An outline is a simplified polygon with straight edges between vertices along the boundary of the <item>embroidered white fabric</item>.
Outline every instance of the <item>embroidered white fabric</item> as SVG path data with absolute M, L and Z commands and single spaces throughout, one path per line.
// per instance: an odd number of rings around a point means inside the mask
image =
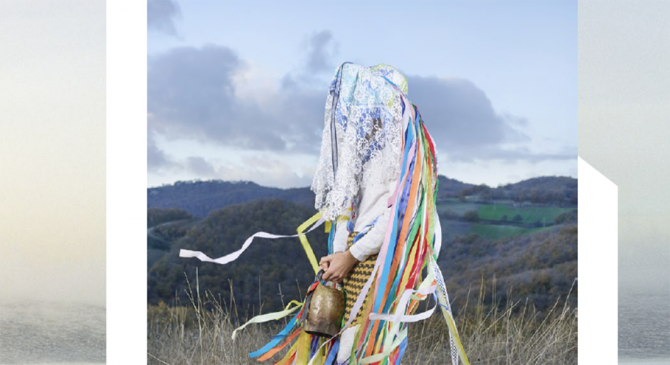
M 397 179 L 400 172 L 402 137 L 403 132 L 401 94 L 407 94 L 407 82 L 404 76 L 392 66 L 381 64 L 371 67 L 350 63 L 342 65 L 339 98 L 336 96 L 338 83 L 338 73 L 333 77 L 325 105 L 324 125 L 320 156 L 311 188 L 315 193 L 315 209 L 324 211 L 323 217 L 327 220 L 334 220 L 342 213 L 348 198 L 356 196 L 361 186 L 383 185 Z M 335 118 L 337 161 L 337 170 L 335 174 L 332 161 L 331 120 L 333 113 Z M 403 93 L 394 88 L 390 82 L 394 83 Z M 338 102 L 332 107 L 334 97 Z

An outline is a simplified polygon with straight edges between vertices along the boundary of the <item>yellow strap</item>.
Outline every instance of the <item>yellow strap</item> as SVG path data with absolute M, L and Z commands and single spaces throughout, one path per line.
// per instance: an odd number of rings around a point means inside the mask
M 254 323 L 261 323 L 282 318 L 292 313 L 296 310 L 302 307 L 303 303 L 298 302 L 297 300 L 293 300 L 287 305 L 284 311 L 276 312 L 260 315 L 254 317 L 244 324 L 233 331 L 232 339 L 235 340 L 237 332 L 243 329 L 248 325 Z M 297 306 L 290 308 L 293 303 Z
M 234 330 L 232 337 L 234 340 L 238 331 L 241 330 L 251 323 L 261 323 L 282 318 L 292 313 L 303 305 L 303 304 L 293 299 L 286 307 L 284 311 L 255 316 L 243 325 Z M 301 243 L 314 270 L 315 274 L 318 273 L 319 269 L 314 253 L 306 237 L 303 233 L 306 229 L 315 223 L 321 217 L 323 212 L 318 212 L 313 216 L 299 226 L 297 229 Z M 289 307 L 293 304 L 297 305 L 292 308 Z
M 387 347 L 383 352 L 372 355 L 361 359 L 359 363 L 362 364 L 367 364 L 381 361 L 388 357 L 402 342 L 407 336 L 407 327 L 406 327 L 399 331 L 398 336 L 392 341 L 392 345 Z
M 443 310 L 443 315 L 447 323 L 449 329 L 455 342 L 457 350 L 464 365 L 470 365 L 468 359 L 456 330 L 455 324 L 453 319 L 450 314 Z
M 298 234 L 300 234 L 299 238 L 301 243 L 314 270 L 315 274 L 318 274 L 319 268 L 316 258 L 310 245 L 306 237 L 302 232 L 322 217 L 323 211 L 320 211 L 299 226 L 297 229 Z
M 340 217 L 339 215 L 336 221 L 338 223 L 342 221 L 347 221 L 351 218 L 349 217 L 344 215 L 340 215 Z
M 296 351 L 299 343 L 299 341 L 295 341 L 294 343 L 284 357 L 279 361 L 274 364 L 279 365 L 287 365 L 289 360 L 290 359 L 292 354 Z M 299 335 L 300 336 L 303 334 Z
M 409 258 L 407 262 L 405 267 L 410 268 L 414 265 L 416 257 L 416 252 L 418 249 L 418 245 L 413 245 L 410 249 L 410 251 L 408 255 Z M 405 271 L 401 279 L 401 282 L 399 288 L 405 288 L 410 276 L 411 270 L 405 270 Z
M 303 331 L 298 337 L 297 344 L 298 342 L 295 364 L 306 364 L 310 361 L 311 343 L 311 337 L 308 333 Z
M 460 358 L 464 365 L 470 365 L 470 364 L 461 342 L 451 313 L 446 309 L 442 306 L 442 312 L 448 327 L 451 337 L 454 341 L 456 346 L 457 351 L 460 356 Z M 445 306 L 449 306 L 450 304 L 443 295 L 437 295 L 438 302 Z M 433 271 L 430 266 L 436 267 L 439 273 L 439 267 L 433 257 L 431 255 L 429 263 L 429 272 Z

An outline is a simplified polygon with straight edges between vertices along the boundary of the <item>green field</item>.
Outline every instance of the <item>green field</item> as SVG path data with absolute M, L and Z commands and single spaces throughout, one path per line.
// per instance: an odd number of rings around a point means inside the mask
M 548 229 L 552 227 L 526 228 L 510 226 L 499 225 L 477 224 L 472 224 L 469 233 L 474 233 L 480 236 L 486 238 L 497 239 L 511 236 L 531 233 L 545 229 Z
M 464 236 L 470 233 L 471 228 L 472 224 L 469 222 L 465 222 L 453 220 L 440 220 L 442 231 L 442 237 L 450 239 L 456 236 Z
M 533 223 L 537 221 L 544 222 L 548 224 L 552 224 L 555 217 L 562 213 L 575 209 L 573 208 L 535 206 L 519 207 L 515 207 L 508 205 L 479 205 L 478 213 L 479 219 L 496 220 L 501 220 L 503 216 L 507 215 L 507 220 L 511 222 L 514 217 L 518 214 L 522 217 L 521 223 Z
M 479 204 L 474 201 L 467 201 L 463 202 L 454 198 L 451 198 L 438 202 L 437 206 L 440 217 L 449 217 L 445 211 L 449 210 L 462 217 L 465 212 L 476 210 L 480 219 L 487 220 L 501 221 L 503 216 L 507 216 L 508 225 L 502 225 L 459 221 L 447 218 L 442 223 L 445 237 L 459 236 L 473 233 L 485 238 L 496 239 L 517 235 L 532 233 L 546 228 L 543 227 L 535 228 L 513 226 L 516 224 L 532 224 L 537 222 L 544 223 L 549 227 L 554 224 L 554 218 L 562 213 L 574 210 L 577 207 L 560 207 L 532 205 L 515 207 L 512 201 L 496 201 L 496 204 Z M 517 214 L 523 219 L 519 222 L 512 221 Z
M 454 201 L 450 201 L 445 203 L 437 203 L 438 212 L 443 209 L 448 209 L 458 214 L 458 215 L 462 215 L 466 212 L 472 210 L 478 210 L 480 206 L 479 204 L 473 203 Z
M 541 206 L 525 206 L 515 207 L 509 202 L 498 202 L 494 205 L 484 204 L 478 204 L 474 202 L 461 202 L 457 199 L 450 198 L 437 204 L 438 210 L 439 211 L 448 209 L 462 216 L 466 211 L 477 210 L 480 219 L 495 220 L 501 220 L 503 216 L 507 215 L 507 220 L 511 222 L 514 217 L 518 214 L 522 217 L 521 223 L 534 223 L 538 221 L 551 224 L 556 216 L 562 213 L 570 211 L 577 208 L 563 207 Z

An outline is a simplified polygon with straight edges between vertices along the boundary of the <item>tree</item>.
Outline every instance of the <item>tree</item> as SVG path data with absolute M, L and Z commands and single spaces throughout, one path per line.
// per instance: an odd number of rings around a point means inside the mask
M 471 210 L 469 211 L 468 211 L 463 214 L 463 218 L 468 221 L 477 221 L 480 219 L 476 210 Z
M 492 200 L 492 196 L 491 189 L 487 187 L 480 192 L 479 196 L 482 201 L 488 201 Z
M 577 222 L 577 211 L 576 209 L 571 211 L 562 213 L 556 216 L 553 223 L 560 224 Z
M 465 202 L 466 200 L 466 196 L 467 194 L 466 189 L 462 189 L 464 190 L 461 190 L 458 197 L 461 202 Z
M 516 214 L 513 219 L 513 221 L 518 223 L 522 222 L 523 219 L 520 214 Z

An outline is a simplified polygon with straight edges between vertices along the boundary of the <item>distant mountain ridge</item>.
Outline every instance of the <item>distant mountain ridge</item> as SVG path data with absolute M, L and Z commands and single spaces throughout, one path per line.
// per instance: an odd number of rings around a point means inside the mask
M 438 200 L 443 199 L 454 197 L 458 197 L 459 194 L 463 189 L 470 188 L 476 185 L 468 183 L 466 183 L 442 175 L 438 175 L 438 181 L 439 179 L 437 197 Z
M 262 198 L 277 198 L 290 201 L 305 207 L 313 207 L 314 201 L 314 195 L 309 187 L 284 189 L 262 186 L 250 181 L 233 181 L 212 180 L 208 181 L 178 181 L 173 184 L 159 187 L 148 188 L 147 193 L 148 208 L 175 208 L 183 210 L 197 217 L 206 217 L 210 212 L 229 205 L 243 203 Z
M 309 187 L 284 189 L 262 186 L 250 181 L 195 180 L 193 181 L 178 181 L 171 185 L 148 188 L 147 193 L 148 208 L 159 208 L 166 209 L 175 208 L 183 210 L 197 217 L 205 217 L 212 211 L 234 204 L 244 203 L 263 198 L 277 198 L 293 202 L 301 206 L 314 210 L 314 195 Z M 487 199 L 508 199 L 516 201 L 529 201 L 535 203 L 549 203 L 558 204 L 562 203 L 577 204 L 577 179 L 563 176 L 546 176 L 533 178 L 495 188 L 491 188 L 484 184 L 478 185 L 462 182 L 458 180 L 439 175 L 439 181 L 437 199 L 440 200 L 462 196 L 479 195 Z
M 257 307 L 262 300 L 266 311 L 278 310 L 285 307 L 284 299 L 298 299 L 304 292 L 304 286 L 313 280 L 313 272 L 298 240 L 294 238 L 273 240 L 259 239 L 236 261 L 228 265 L 217 265 L 179 257 L 179 249 L 196 250 L 217 257 L 236 251 L 249 236 L 260 231 L 286 235 L 295 234 L 295 229 L 313 214 L 314 209 L 281 199 L 271 198 L 230 205 L 212 212 L 205 218 L 192 220 L 186 211 L 151 208 L 147 210 L 148 236 L 148 303 L 170 302 L 178 294 L 183 304 L 188 302 L 185 290 L 185 274 L 193 280 L 197 267 L 201 289 L 211 290 L 215 293 L 230 293 L 238 305 L 248 313 L 251 305 Z M 497 280 L 498 297 L 505 303 L 508 289 L 513 289 L 511 299 L 516 300 L 527 298 L 541 311 L 548 309 L 558 296 L 566 297 L 577 275 L 577 221 L 559 222 L 545 228 L 517 231 L 500 238 L 490 238 L 486 229 L 512 228 L 475 222 L 468 223 L 452 220 L 446 215 L 440 215 L 440 224 L 443 230 L 441 252 L 438 260 L 456 307 L 460 306 L 474 293 L 482 278 Z M 327 235 L 321 228 L 306 234 L 317 258 L 327 254 Z M 531 214 L 533 209 L 551 208 L 536 206 L 527 211 L 519 207 L 519 214 Z M 446 201 L 440 205 L 464 205 L 464 203 Z M 576 305 L 576 290 L 571 300 L 571 305 Z M 464 225 L 469 225 L 473 230 L 459 230 Z M 502 204 L 498 208 L 516 209 Z

